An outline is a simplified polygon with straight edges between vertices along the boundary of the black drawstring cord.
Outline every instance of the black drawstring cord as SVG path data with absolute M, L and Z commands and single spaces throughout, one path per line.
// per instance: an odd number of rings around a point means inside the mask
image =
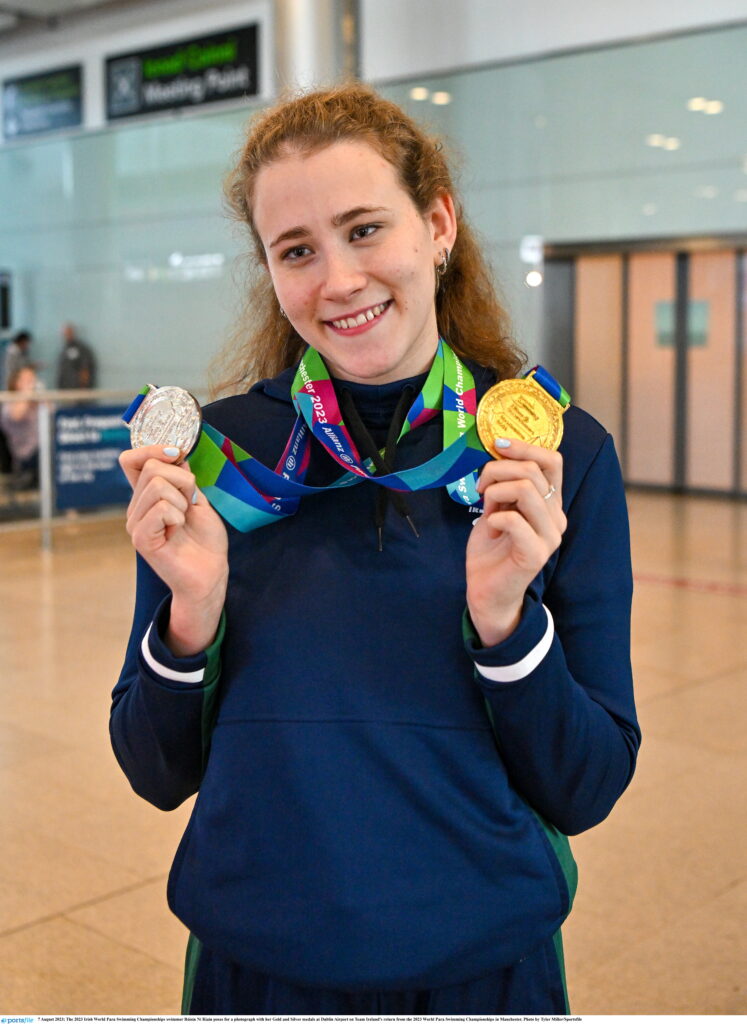
M 378 475 L 389 474 L 392 469 L 397 440 L 415 391 L 407 385 L 403 390 L 389 426 L 383 456 L 360 417 L 349 391 L 343 387 L 340 395 L 343 415 L 364 458 L 371 458 Z M 420 536 L 410 514 L 409 507 L 402 493 L 385 487 L 378 487 L 376 496 L 375 521 L 379 551 L 383 551 L 383 528 L 386 516 L 387 503 L 390 498 L 397 512 L 407 521 L 416 537 Z

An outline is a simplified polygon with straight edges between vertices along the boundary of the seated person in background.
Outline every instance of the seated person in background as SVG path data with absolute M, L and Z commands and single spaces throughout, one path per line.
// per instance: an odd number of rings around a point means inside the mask
M 30 401 L 5 402 L 0 411 L 0 420 L 11 454 L 15 486 L 21 490 L 38 486 L 39 435 L 36 402 Z M 38 390 L 39 382 L 35 370 L 28 365 L 15 370 L 8 382 L 8 390 L 29 393 Z

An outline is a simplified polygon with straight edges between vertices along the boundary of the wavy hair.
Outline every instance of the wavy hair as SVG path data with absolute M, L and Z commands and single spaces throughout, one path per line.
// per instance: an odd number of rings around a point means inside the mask
M 341 141 L 366 141 L 395 168 L 402 186 L 423 216 L 439 195 L 450 194 L 455 203 L 458 236 L 435 298 L 438 330 L 458 354 L 495 370 L 498 379 L 516 376 L 525 358 L 510 337 L 507 316 L 496 295 L 489 268 L 464 214 L 440 142 L 428 136 L 400 107 L 361 83 L 348 83 L 329 89 L 299 94 L 259 113 L 250 123 L 247 138 L 224 189 L 228 209 L 235 219 L 248 226 L 252 245 L 248 254 L 249 268 L 241 314 L 227 345 L 212 365 L 210 374 L 213 394 L 234 393 L 265 377 L 272 377 L 298 361 L 307 344 L 282 315 L 265 263 L 264 249 L 253 220 L 254 191 L 259 170 L 290 152 L 310 153 Z

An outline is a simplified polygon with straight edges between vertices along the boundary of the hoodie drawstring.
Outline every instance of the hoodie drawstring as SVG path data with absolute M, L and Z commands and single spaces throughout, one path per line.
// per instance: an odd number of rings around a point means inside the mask
M 383 475 L 393 472 L 393 466 L 397 440 L 415 394 L 413 388 L 406 384 L 393 414 L 387 434 L 384 451 L 382 454 L 359 415 L 349 390 L 344 387 L 340 388 L 341 410 L 357 448 L 364 458 L 370 458 L 376 469 L 375 475 Z M 375 512 L 375 522 L 379 552 L 383 550 L 383 527 L 385 522 L 388 503 L 390 499 L 395 509 L 408 523 L 416 537 L 420 537 L 411 516 L 409 507 L 403 493 L 380 485 L 377 489 Z

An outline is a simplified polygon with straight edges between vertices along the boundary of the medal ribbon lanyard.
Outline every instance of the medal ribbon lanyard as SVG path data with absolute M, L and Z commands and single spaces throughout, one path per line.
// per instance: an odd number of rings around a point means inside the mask
M 570 404 L 570 395 L 548 371 L 540 365 L 537 365 L 523 375 L 526 380 L 532 380 L 543 388 L 561 407 L 564 411 Z
M 199 444 L 189 460 L 197 482 L 212 504 L 231 525 L 244 532 L 294 514 L 303 496 L 366 481 L 406 492 L 446 486 L 452 499 L 462 504 L 475 505 L 481 501 L 476 489 L 476 471 L 490 459 L 478 438 L 475 425 L 476 399 L 474 380 L 469 370 L 443 340 L 439 339 L 436 357 L 424 385 L 408 412 L 398 439 L 443 411 L 444 451 L 420 466 L 374 477 L 369 463 L 363 463 L 342 418 L 332 382 L 321 357 L 312 347 L 306 350 L 291 388 L 294 405 L 299 414 L 284 451 L 274 471 L 265 466 L 210 425 L 204 424 Z M 308 468 L 312 434 L 346 472 L 331 485 L 315 488 L 302 483 Z

